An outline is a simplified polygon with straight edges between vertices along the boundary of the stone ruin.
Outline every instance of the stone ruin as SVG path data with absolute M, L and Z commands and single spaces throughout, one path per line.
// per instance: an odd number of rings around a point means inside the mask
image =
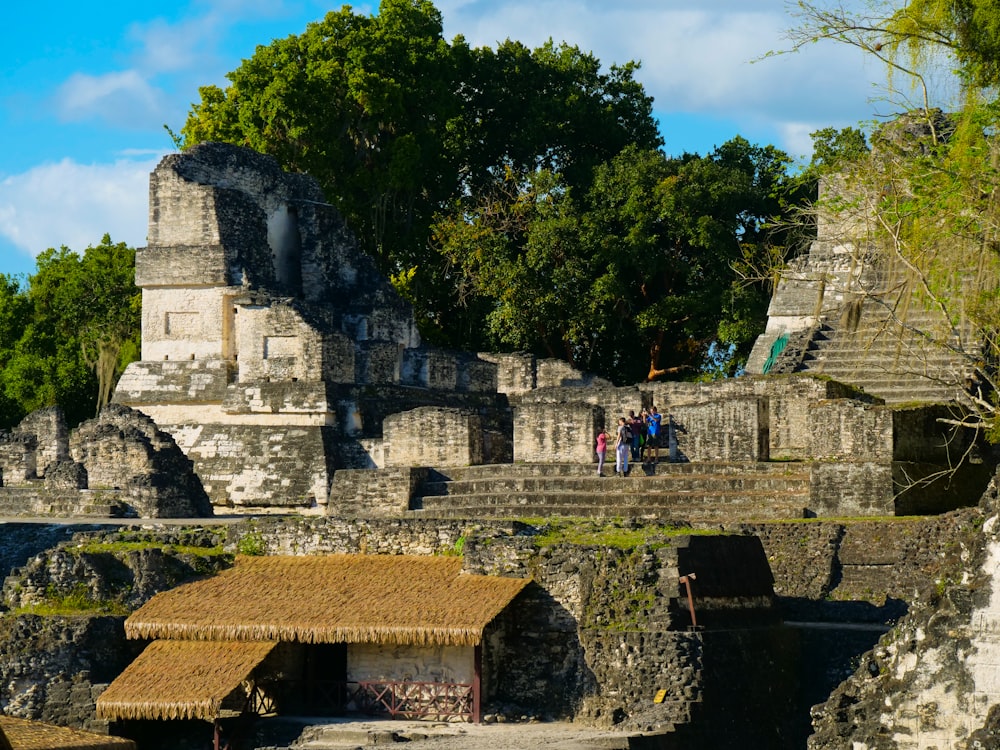
M 193 462 L 214 505 L 307 509 L 326 505 L 332 475 L 339 468 L 378 466 L 384 462 L 383 422 L 390 414 L 426 406 L 459 410 L 442 414 L 442 420 L 464 422 L 475 432 L 475 443 L 458 460 L 510 461 L 510 446 L 503 429 L 503 404 L 496 394 L 496 366 L 473 355 L 422 346 L 411 309 L 361 251 L 313 178 L 281 172 L 274 160 L 243 148 L 209 143 L 165 158 L 151 175 L 149 245 L 136 253 L 136 283 L 142 290 L 142 360 L 130 365 L 118 384 L 114 400 L 145 412 L 174 437 Z
M 869 207 L 877 203 L 879 195 L 870 195 L 847 175 L 833 175 L 822 180 L 817 208 L 817 233 L 806 254 L 792 259 L 781 273 L 769 306 L 766 330 L 756 341 L 745 370 L 753 374 L 806 372 L 850 383 L 890 404 L 942 403 L 970 404 L 969 394 L 977 385 L 973 367 L 981 361 L 981 344 L 967 318 L 962 299 L 949 300 L 947 313 L 923 293 L 923 278 L 905 262 L 881 250 L 873 239 L 876 235 Z M 924 150 L 931 133 L 925 118 L 905 116 L 879 129 L 873 148 L 877 158 L 881 144 L 891 144 L 887 150 Z M 964 298 L 977 299 L 982 292 L 994 290 L 998 281 L 988 263 L 979 262 L 979 268 L 953 268 L 954 284 L 965 290 Z M 936 129 L 940 138 L 953 128 L 945 115 L 937 113 Z
M 0 433 L 0 516 L 76 516 L 164 518 L 186 518 L 212 516 L 212 506 L 189 460 L 180 450 L 170 436 L 162 431 L 145 415 L 125 407 L 113 405 L 104 409 L 97 418 L 85 422 L 73 431 L 68 430 L 61 410 L 55 407 L 32 413 L 13 430 Z
M 312 178 L 282 172 L 271 158 L 230 145 L 205 144 L 165 158 L 151 175 L 149 245 L 137 251 L 136 278 L 142 292 L 142 358 L 128 367 L 114 394 L 116 420 L 130 407 L 148 417 L 147 430 L 162 430 L 188 458 L 213 507 L 258 512 L 288 511 L 349 516 L 404 516 L 412 513 L 479 516 L 535 513 L 649 515 L 687 520 L 739 516 L 758 518 L 941 512 L 980 492 L 990 473 L 971 435 L 940 420 L 954 416 L 948 405 L 891 409 L 883 399 L 809 372 L 790 376 L 747 376 L 714 383 L 651 383 L 620 387 L 559 362 L 521 353 L 472 355 L 422 345 L 412 311 L 360 250 Z M 668 463 L 645 466 L 617 490 L 595 484 L 593 444 L 598 431 L 624 414 L 655 404 L 669 421 Z M 70 455 L 59 427 L 45 413 L 30 418 L 4 442 L 5 486 L 42 478 L 81 483 L 70 468 L 51 469 Z M 106 448 L 74 456 L 101 487 L 138 488 L 140 481 L 115 475 L 116 452 Z M 823 285 L 818 281 L 794 282 L 791 271 L 776 292 L 769 329 L 754 352 L 767 347 L 786 297 L 803 300 Z M 451 503 L 431 496 L 486 493 L 490 484 L 519 490 L 488 506 Z M 813 325 L 816 319 L 788 313 L 781 324 Z M 831 251 L 822 224 L 816 253 Z M 700 508 L 680 501 L 700 492 Z

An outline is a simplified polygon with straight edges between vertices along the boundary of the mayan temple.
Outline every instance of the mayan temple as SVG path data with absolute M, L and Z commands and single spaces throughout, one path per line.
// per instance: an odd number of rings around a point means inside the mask
M 806 253 L 793 259 L 780 275 L 769 306 L 766 330 L 757 340 L 746 366 L 747 373 L 768 374 L 800 372 L 826 376 L 861 388 L 889 404 L 967 402 L 966 394 L 978 387 L 974 373 L 980 358 L 980 344 L 966 318 L 965 301 L 996 285 L 996 277 L 983 254 L 967 268 L 949 269 L 955 277 L 949 286 L 965 293 L 937 302 L 923 293 L 921 274 L 902 259 L 880 251 L 872 237 L 877 233 L 871 210 L 880 196 L 865 195 L 863 188 L 839 175 L 822 180 L 817 208 L 817 235 Z M 926 122 L 904 117 L 879 131 L 881 137 L 911 148 L 929 135 Z M 939 114 L 938 128 L 943 130 L 948 120 Z
M 192 460 L 214 504 L 309 508 L 326 503 L 330 479 L 337 468 L 381 465 L 386 459 L 380 438 L 386 414 L 432 404 L 465 409 L 454 416 L 468 434 L 471 411 L 489 416 L 496 396 L 496 366 L 477 357 L 422 347 L 411 309 L 361 251 L 313 178 L 283 172 L 272 158 L 223 144 L 205 144 L 165 158 L 151 175 L 148 246 L 137 250 L 136 283 L 142 290 L 142 359 L 129 366 L 119 383 L 113 400 L 144 412 L 173 437 Z M 503 459 L 505 446 L 485 446 L 485 458 Z

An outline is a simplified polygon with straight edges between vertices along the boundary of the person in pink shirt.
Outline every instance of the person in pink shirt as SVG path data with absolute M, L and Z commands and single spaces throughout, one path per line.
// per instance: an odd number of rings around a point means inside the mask
M 603 467 L 605 462 L 607 447 L 608 435 L 606 430 L 602 428 L 602 429 L 598 434 L 596 440 L 596 452 L 598 460 L 597 474 L 599 477 L 603 476 Z

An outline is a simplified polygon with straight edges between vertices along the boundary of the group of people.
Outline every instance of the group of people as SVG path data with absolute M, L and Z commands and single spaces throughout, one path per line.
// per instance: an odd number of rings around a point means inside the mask
M 629 462 L 658 463 L 661 438 L 665 426 L 662 417 L 654 405 L 647 411 L 644 407 L 638 417 L 632 409 L 627 416 L 619 417 L 613 444 L 615 452 L 615 476 L 626 476 L 629 471 Z M 598 462 L 597 475 L 603 477 L 603 469 L 611 436 L 605 427 L 597 436 L 596 447 Z

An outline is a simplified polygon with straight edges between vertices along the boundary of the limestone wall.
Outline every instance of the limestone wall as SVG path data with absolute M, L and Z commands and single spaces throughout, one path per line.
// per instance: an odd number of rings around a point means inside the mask
M 473 647 L 458 647 L 436 646 L 426 647 L 352 643 L 347 646 L 347 677 L 348 681 L 387 680 L 472 684 L 474 675 Z
M 514 409 L 514 462 L 560 463 L 565 462 L 588 463 L 594 460 L 594 443 L 597 433 L 607 421 L 601 408 L 587 403 L 576 402 L 550 403 L 521 404 Z
M 144 289 L 142 300 L 142 337 L 143 347 L 141 355 L 143 360 L 168 360 L 221 359 L 223 355 L 223 326 L 226 297 L 240 290 L 223 287 L 178 289 L 172 287 Z M 225 327 L 231 329 L 231 323 Z
M 836 461 L 891 462 L 894 457 L 893 426 L 893 411 L 887 407 L 865 404 L 845 399 L 813 402 L 808 408 L 808 415 L 811 425 L 810 458 L 824 461 Z
M 409 507 L 411 497 L 419 485 L 428 475 L 428 469 L 405 466 L 372 470 L 362 470 L 340 469 L 334 474 L 327 511 L 329 515 L 345 518 L 366 517 L 382 517 L 399 518 Z
M 678 460 L 706 461 L 768 461 L 769 441 L 768 400 L 751 397 L 731 398 L 698 404 L 679 404 L 672 407 L 665 420 L 665 437 L 670 430 L 676 437 Z M 661 455 L 665 455 L 670 446 L 662 442 Z
M 391 415 L 383 421 L 384 467 L 432 466 L 439 467 L 477 465 L 484 463 L 483 425 L 478 415 L 468 411 L 431 407 L 424 407 Z
M 519 352 L 515 353 L 480 353 L 478 357 L 497 366 L 497 390 L 510 396 L 519 396 L 537 389 L 560 388 L 564 387 L 605 389 L 614 387 L 610 381 L 579 370 L 563 360 L 553 359 L 539 359 L 528 353 Z

